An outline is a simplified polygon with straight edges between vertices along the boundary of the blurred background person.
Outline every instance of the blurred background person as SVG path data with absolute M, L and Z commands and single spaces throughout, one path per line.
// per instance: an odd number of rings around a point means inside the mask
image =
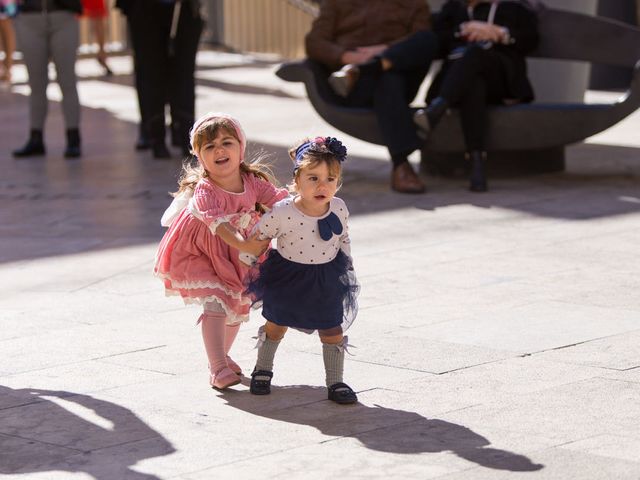
M 510 0 L 448 0 L 443 6 L 434 23 L 433 29 L 439 37 L 439 42 L 445 60 L 441 70 L 436 76 L 427 95 L 428 108 L 418 110 L 414 119 L 426 136 L 435 128 L 450 106 L 458 108 L 470 167 L 470 178 L 469 189 L 474 192 L 485 192 L 488 188 L 486 174 L 486 132 L 489 119 L 488 106 L 529 102 L 533 100 L 534 93 L 527 74 L 526 56 L 538 45 L 537 15 L 525 2 Z
M 166 159 L 172 157 L 165 140 L 166 132 L 165 104 L 169 103 L 171 122 L 171 144 L 179 148 L 184 156 L 190 155 L 189 130 L 195 119 L 195 63 L 199 42 L 203 27 L 203 22 L 200 12 L 200 0 L 118 0 L 116 5 L 126 16 L 129 27 L 134 55 L 135 84 L 139 102 L 141 120 L 140 135 L 135 148 L 140 149 L 150 146 L 154 159 Z
M 13 155 L 18 158 L 28 157 L 45 154 L 43 132 L 48 111 L 47 87 L 49 82 L 48 70 L 49 60 L 53 61 L 56 71 L 56 78 L 62 92 L 62 106 L 66 130 L 66 147 L 64 153 L 65 158 L 78 158 L 81 154 L 79 125 L 80 117 L 80 109 L 75 68 L 79 43 L 79 29 L 77 16 L 83 12 L 80 0 L 21 0 L 19 14 L 15 19 L 18 46 L 23 55 L 28 74 L 28 81 L 31 92 L 29 96 L 29 111 L 30 131 L 29 138 L 24 146 L 14 151 Z
M 110 76 L 112 72 L 107 63 L 107 54 L 105 49 L 106 37 L 106 20 L 108 15 L 108 11 L 105 5 L 105 0 L 81 0 L 83 8 L 83 15 L 87 18 L 95 40 L 98 47 L 96 58 L 99 64 L 103 67 L 105 75 Z
M 16 45 L 15 34 L 12 22 L 12 17 L 16 16 L 17 10 L 15 0 L 0 0 L 0 39 L 2 44 L 4 56 L 2 68 L 0 71 L 0 87 L 4 89 L 10 88 L 12 79 L 13 54 L 14 54 Z
M 421 193 L 425 191 L 425 185 L 408 161 L 408 156 L 423 145 L 412 119 L 412 111 L 409 107 L 429 69 L 432 60 L 437 52 L 437 38 L 430 30 L 430 11 L 426 0 L 323 0 L 319 14 L 306 37 L 306 50 L 308 57 L 326 66 L 329 72 L 334 71 L 328 78 L 329 83 L 344 104 L 351 107 L 373 108 L 383 139 L 389 151 L 392 163 L 390 182 L 392 190 L 403 193 Z

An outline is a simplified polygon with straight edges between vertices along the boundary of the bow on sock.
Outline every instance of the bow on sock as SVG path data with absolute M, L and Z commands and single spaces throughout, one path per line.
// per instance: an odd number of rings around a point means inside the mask
M 339 235 L 343 232 L 343 227 L 338 217 L 335 213 L 331 212 L 328 216 L 322 219 L 318 220 L 318 227 L 320 236 L 323 240 L 327 241 L 331 239 L 334 233 Z

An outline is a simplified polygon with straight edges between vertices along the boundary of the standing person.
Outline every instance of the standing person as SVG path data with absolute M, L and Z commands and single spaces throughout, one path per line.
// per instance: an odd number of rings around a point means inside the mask
M 118 0 L 117 5 L 127 17 L 134 51 L 134 62 L 136 86 L 141 116 L 141 139 L 147 138 L 154 157 L 158 159 L 170 158 L 171 154 L 166 145 L 165 104 L 169 103 L 171 118 L 171 139 L 172 145 L 180 148 L 184 156 L 189 155 L 189 128 L 193 124 L 195 112 L 195 64 L 199 41 L 203 27 L 199 0 Z M 148 145 L 143 141 L 139 141 L 135 148 L 142 149 Z
M 66 130 L 66 147 L 63 154 L 67 158 L 76 158 L 81 156 L 81 144 L 79 127 L 80 117 L 80 106 L 77 89 L 77 80 L 75 68 L 79 43 L 79 31 L 77 15 L 82 13 L 81 0 L 21 0 L 20 13 L 15 19 L 15 24 L 19 48 L 23 55 L 28 74 L 28 81 L 31 92 L 29 98 L 30 135 L 28 140 L 22 148 L 13 151 L 13 156 L 20 158 L 46 154 L 43 132 L 48 109 L 48 102 L 46 92 L 49 81 L 48 70 L 49 60 L 52 59 L 56 69 L 56 78 L 62 92 L 62 106 Z
M 12 22 L 12 17 L 16 16 L 17 10 L 15 0 L 0 0 L 0 38 L 2 42 L 4 53 L 4 60 L 2 68 L 0 71 L 0 88 L 9 89 L 11 85 L 12 79 L 13 56 L 15 51 L 15 34 Z
M 256 203 L 269 207 L 287 195 L 286 189 L 278 189 L 272 185 L 259 162 L 248 163 L 245 159 L 246 137 L 238 121 L 225 114 L 209 113 L 199 119 L 191 129 L 191 145 L 198 162 L 195 167 L 185 163 L 176 198 L 163 217 L 163 225 L 170 227 L 158 247 L 154 273 L 163 280 L 167 295 L 180 295 L 186 303 L 202 304 L 204 311 L 199 320 L 210 370 L 210 383 L 213 388 L 223 389 L 240 382 L 241 369 L 228 355 L 241 323 L 248 320 L 250 301 L 243 293 L 243 281 L 249 269 L 240 259 L 241 251 L 258 256 L 268 247 L 268 241 L 261 241 L 247 234 L 259 219 Z
M 105 4 L 105 0 L 81 0 L 82 2 L 84 14 L 88 19 L 93 31 L 94 37 L 98 47 L 98 52 L 96 57 L 98 62 L 103 68 L 105 72 L 105 75 L 110 76 L 113 74 L 107 63 L 107 54 L 105 49 L 106 37 L 106 33 L 105 22 L 108 15 L 108 11 Z
M 115 0 L 115 7 L 119 9 L 126 19 L 128 32 L 128 37 L 132 45 L 134 82 L 138 104 L 140 117 L 140 121 L 138 125 L 138 137 L 135 144 L 135 150 L 141 151 L 150 149 L 151 146 L 147 129 L 146 116 L 143 111 L 143 107 L 147 102 L 143 101 L 144 91 L 141 87 L 139 61 L 140 63 L 140 56 L 136 47 L 135 40 L 132 29 L 132 25 L 130 15 L 134 0 Z
M 317 330 L 321 341 L 329 399 L 340 404 L 357 402 L 356 393 L 343 381 L 344 353 L 347 346 L 347 337 L 343 335 L 354 319 L 357 311 L 356 297 L 359 289 L 353 271 L 348 230 L 348 210 L 343 200 L 334 196 L 341 183 L 341 164 L 346 158 L 346 148 L 335 138 L 318 137 L 313 140 L 305 140 L 289 152 L 295 166 L 292 188 L 296 193 L 295 197 L 280 201 L 261 220 L 257 228 L 262 238 L 277 238 L 277 250 L 271 250 L 256 274 L 251 276 L 247 291 L 252 295 L 255 303 L 262 303 L 262 315 L 268 321 L 259 329 L 258 356 L 250 384 L 250 392 L 257 395 L 269 394 L 276 350 L 289 326 L 310 333 Z
M 306 50 L 308 57 L 324 65 L 331 71 L 339 70 L 330 75 L 329 83 L 347 106 L 373 108 L 393 165 L 391 176 L 391 189 L 404 193 L 421 193 L 425 191 L 425 185 L 408 162 L 408 156 L 423 145 L 412 119 L 412 111 L 408 106 L 414 98 L 437 52 L 437 40 L 434 34 L 427 30 L 430 26 L 430 12 L 426 0 L 326 0 L 321 5 L 320 12 L 306 38 Z
M 474 192 L 487 191 L 485 138 L 488 119 L 488 105 L 510 104 L 533 101 L 534 93 L 527 76 L 526 55 L 536 47 L 538 42 L 537 17 L 534 11 L 520 1 L 447 0 L 434 24 L 434 30 L 439 37 L 446 59 L 428 92 L 428 108 L 416 111 L 415 121 L 426 134 L 435 128 L 449 106 L 459 107 L 462 127 L 468 157 L 471 163 L 471 171 L 469 189 Z

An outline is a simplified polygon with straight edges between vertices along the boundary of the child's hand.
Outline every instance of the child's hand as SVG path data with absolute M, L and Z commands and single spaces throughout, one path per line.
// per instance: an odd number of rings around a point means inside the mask
M 263 240 L 258 238 L 259 236 L 259 232 L 256 232 L 244 240 L 241 250 L 249 253 L 257 257 L 261 255 L 266 251 L 269 246 L 271 239 L 268 238 Z

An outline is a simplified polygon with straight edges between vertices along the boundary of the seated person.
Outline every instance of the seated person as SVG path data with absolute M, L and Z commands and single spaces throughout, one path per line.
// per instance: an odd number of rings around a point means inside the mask
M 434 22 L 434 31 L 437 35 L 445 61 L 429 90 L 427 97 L 428 107 L 417 111 L 414 119 L 426 136 L 438 123 L 450 105 L 459 108 L 467 155 L 471 162 L 470 191 L 481 192 L 487 191 L 485 137 L 489 104 L 498 105 L 532 101 L 534 96 L 527 74 L 525 56 L 538 45 L 537 15 L 527 6 L 520 1 L 447 0 Z
M 404 193 L 421 193 L 425 191 L 425 186 L 406 158 L 415 150 L 421 148 L 423 142 L 418 136 L 418 130 L 412 119 L 412 112 L 408 105 L 412 101 L 430 66 L 431 61 L 437 51 L 437 39 L 429 29 L 430 13 L 426 0 L 323 0 L 319 14 L 306 38 L 306 49 L 308 57 L 326 66 L 331 71 L 339 70 L 330 76 L 330 84 L 348 106 L 373 108 L 392 161 L 391 189 Z

